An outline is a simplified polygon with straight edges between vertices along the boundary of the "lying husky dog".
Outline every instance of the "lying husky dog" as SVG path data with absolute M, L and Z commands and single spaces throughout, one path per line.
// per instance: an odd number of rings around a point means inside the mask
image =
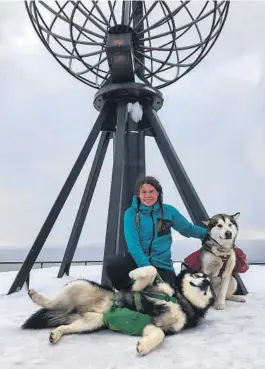
M 240 213 L 233 214 L 235 215 L 218 214 L 203 222 L 208 227 L 208 233 L 202 243 L 202 248 L 200 249 L 201 265 L 201 271 L 210 277 L 211 282 L 216 296 L 216 300 L 214 306 L 217 309 L 225 309 L 225 300 L 228 300 L 240 302 L 245 302 L 245 298 L 234 294 L 237 289 L 237 281 L 232 275 L 233 272 L 236 265 L 235 240 L 238 232 L 238 225 L 237 221 L 239 217 Z
M 157 271 L 152 265 L 135 269 L 130 273 L 130 277 L 134 282 L 130 290 L 122 292 L 116 292 L 95 282 L 84 280 L 76 280 L 64 286 L 55 299 L 51 300 L 39 294 L 31 288 L 28 293 L 33 302 L 42 307 L 27 319 L 22 328 L 27 329 L 56 328 L 51 331 L 49 338 L 51 343 L 57 343 L 64 334 L 85 332 L 90 333 L 103 328 L 107 329 L 104 319 L 104 313 L 108 312 L 112 306 L 114 297 L 118 296 L 115 301 L 118 307 L 127 308 L 136 311 L 137 307 L 135 301 L 135 295 L 140 296 L 140 311 L 150 317 L 151 321 L 143 328 L 142 335 L 137 344 L 137 351 L 139 355 L 144 355 L 157 347 L 163 341 L 166 334 L 179 332 L 185 328 L 196 326 L 204 316 L 214 301 L 212 288 L 208 277 L 200 272 L 192 274 L 187 270 L 182 270 L 176 279 L 176 291 L 157 277 Z

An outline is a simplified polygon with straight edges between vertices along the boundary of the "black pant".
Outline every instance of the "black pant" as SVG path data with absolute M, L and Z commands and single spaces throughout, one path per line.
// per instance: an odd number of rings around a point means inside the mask
M 118 290 L 122 290 L 126 289 L 130 287 L 132 283 L 132 281 L 129 276 L 129 272 L 137 268 L 137 266 L 131 255 L 128 253 L 120 253 L 106 262 L 106 269 L 107 275 L 111 282 L 114 288 Z M 175 287 L 176 275 L 174 271 L 166 269 L 159 268 L 155 267 L 163 280 L 174 288 Z

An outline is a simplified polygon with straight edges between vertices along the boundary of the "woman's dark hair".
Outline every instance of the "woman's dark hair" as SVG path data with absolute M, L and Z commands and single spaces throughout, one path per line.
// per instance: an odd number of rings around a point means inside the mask
M 135 194 L 137 198 L 137 202 L 136 221 L 139 226 L 139 212 L 140 202 L 139 195 L 141 187 L 145 184 L 151 185 L 155 188 L 159 195 L 158 194 L 158 199 L 157 201 L 159 204 L 162 215 L 161 219 L 158 222 L 157 227 L 158 231 L 160 231 L 162 227 L 162 219 L 164 215 L 163 206 L 163 192 L 162 187 L 158 180 L 155 178 L 151 176 L 146 176 L 141 178 L 136 182 L 135 189 Z

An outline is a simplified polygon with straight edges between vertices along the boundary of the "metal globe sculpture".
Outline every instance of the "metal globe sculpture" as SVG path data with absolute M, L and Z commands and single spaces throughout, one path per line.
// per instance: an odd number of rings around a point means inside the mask
M 205 3 L 188 1 L 176 1 L 172 2 L 162 1 L 145 2 L 135 1 L 96 1 L 34 2 L 26 2 L 27 11 L 33 26 L 41 40 L 48 50 L 65 69 L 76 78 L 91 87 L 98 89 L 104 86 L 110 75 L 106 42 L 108 34 L 115 33 L 127 33 L 132 35 L 132 50 L 134 63 L 141 67 L 136 73 L 144 81 L 150 83 L 153 87 L 161 89 L 175 82 L 190 71 L 205 57 L 216 41 L 224 25 L 229 10 L 229 1 L 206 1 Z
M 30 272 L 66 201 L 99 134 L 101 134 L 98 146 L 59 271 L 58 277 L 68 274 L 102 166 L 109 142 L 113 141 L 113 161 L 112 176 L 103 262 L 102 282 L 110 284 L 105 269 L 106 260 L 117 253 L 125 250 L 126 246 L 123 234 L 123 212 L 130 204 L 136 180 L 146 172 L 145 157 L 145 137 L 150 136 L 154 138 L 176 186 L 193 222 L 199 225 L 208 216 L 158 117 L 157 112 L 163 105 L 162 89 L 174 83 L 184 76 L 200 63 L 211 49 L 221 33 L 229 11 L 229 1 L 176 1 L 172 2 L 160 1 L 59 1 L 25 1 L 26 10 L 33 26 L 42 43 L 63 68 L 78 80 L 96 90 L 93 104 L 99 115 L 78 157 L 33 244 L 8 293 L 12 293 L 21 289 L 25 282 L 29 284 Z M 247 290 L 237 274 L 240 291 L 238 293 L 246 294 Z

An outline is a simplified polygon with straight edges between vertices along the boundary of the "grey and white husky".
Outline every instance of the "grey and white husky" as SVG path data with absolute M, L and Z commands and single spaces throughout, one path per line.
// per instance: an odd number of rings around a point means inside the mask
M 202 247 L 200 251 L 201 261 L 201 271 L 210 277 L 211 282 L 216 296 L 214 307 L 217 309 L 225 309 L 225 300 L 228 300 L 240 302 L 245 302 L 245 298 L 234 294 L 237 289 L 237 282 L 232 274 L 235 267 L 236 260 L 235 247 L 235 242 L 238 232 L 238 225 L 237 221 L 239 217 L 240 213 L 233 214 L 235 215 L 218 214 L 203 222 L 208 227 L 208 233 L 202 243 Z
M 187 270 L 183 270 L 176 277 L 176 286 L 175 290 L 158 278 L 156 267 L 148 266 L 135 269 L 129 273 L 130 277 L 134 282 L 130 290 L 118 292 L 92 281 L 84 280 L 76 280 L 64 286 L 55 299 L 48 299 L 31 288 L 28 293 L 33 302 L 42 307 L 28 318 L 23 325 L 23 329 L 55 328 L 51 331 L 49 339 L 52 344 L 57 343 L 64 334 L 85 332 L 90 333 L 107 327 L 105 323 L 103 314 L 109 310 L 113 303 L 114 294 L 118 294 L 117 303 L 119 307 L 125 307 L 133 310 L 137 310 L 134 298 L 135 294 L 140 294 L 141 306 L 140 312 L 148 315 L 152 318 L 151 322 L 144 327 L 142 336 L 137 343 L 137 353 L 144 356 L 163 342 L 165 335 L 181 332 L 184 328 L 194 327 L 201 321 L 214 302 L 213 292 L 209 278 L 201 272 L 192 273 Z M 164 299 L 156 298 L 160 296 L 166 297 Z

